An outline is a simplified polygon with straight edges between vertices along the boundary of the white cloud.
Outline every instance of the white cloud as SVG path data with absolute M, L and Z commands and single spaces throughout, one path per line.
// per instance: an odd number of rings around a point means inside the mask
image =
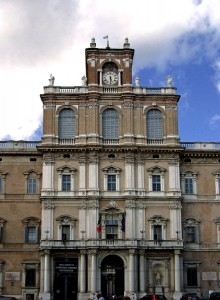
M 124 37 L 128 37 L 132 47 L 136 50 L 134 69 L 135 72 L 146 66 L 154 66 L 165 69 L 168 64 L 180 64 L 198 57 L 198 53 L 202 53 L 216 60 L 219 49 L 220 23 L 218 13 L 220 9 L 220 0 L 163 0 L 120 0 L 116 2 L 111 0 L 52 0 L 40 0 L 36 1 L 22 0 L 2 0 L 0 10 L 0 66 L 1 102 L 4 112 L 0 120 L 0 139 L 8 138 L 17 139 L 28 139 L 40 125 L 42 116 L 42 106 L 39 95 L 43 90 L 43 86 L 48 84 L 48 79 L 50 72 L 56 77 L 55 85 L 77 85 L 81 83 L 80 79 L 85 73 L 84 50 L 89 44 L 92 37 L 96 38 L 97 47 L 105 47 L 107 41 L 102 38 L 108 34 L 111 47 L 121 47 L 124 42 Z
M 215 114 L 217 115 L 212 116 L 212 118 L 211 118 L 209 123 L 212 128 L 220 125 L 220 114 Z

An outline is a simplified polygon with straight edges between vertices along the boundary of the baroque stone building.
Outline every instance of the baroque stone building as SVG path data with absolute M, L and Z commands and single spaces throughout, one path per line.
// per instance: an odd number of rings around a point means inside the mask
M 147 292 L 164 293 L 168 299 L 178 299 L 183 292 L 195 292 L 199 294 L 206 289 L 217 289 L 220 277 L 220 259 L 219 255 L 220 241 L 220 143 L 180 143 L 178 132 L 178 102 L 180 98 L 172 84 L 172 78 L 168 77 L 166 87 L 150 88 L 140 86 L 139 77 L 132 86 L 132 67 L 134 51 L 126 38 L 122 48 L 97 48 L 93 38 L 85 52 L 86 74 L 82 79 L 82 86 L 55 86 L 53 75 L 40 98 L 43 104 L 43 131 L 42 140 L 37 142 L 5 141 L 0 143 L 0 295 L 13 295 L 20 299 L 65 299 L 82 300 L 95 297 L 96 291 L 101 291 L 106 299 L 114 294 L 127 295 L 136 300 Z

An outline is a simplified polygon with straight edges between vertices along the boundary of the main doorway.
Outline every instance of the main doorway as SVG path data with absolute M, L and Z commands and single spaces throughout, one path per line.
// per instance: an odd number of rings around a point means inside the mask
M 57 260 L 55 260 L 55 268 L 54 289 L 54 300 L 77 300 L 77 296 L 78 276 L 78 259 L 76 258 L 60 258 Z
M 116 296 L 124 295 L 124 265 L 123 261 L 119 256 L 115 255 L 109 255 L 103 259 L 101 266 L 101 288 L 103 296 L 107 299 L 112 299 L 113 294 L 114 295 L 118 295 Z

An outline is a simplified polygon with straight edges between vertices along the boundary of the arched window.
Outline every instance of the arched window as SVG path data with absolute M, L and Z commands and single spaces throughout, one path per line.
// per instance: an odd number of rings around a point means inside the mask
M 117 110 L 110 108 L 104 111 L 102 115 L 102 131 L 103 139 L 105 143 L 118 143 L 119 137 L 119 116 Z
M 59 117 L 58 122 L 59 126 L 58 131 L 59 139 L 64 140 L 73 140 L 75 139 L 76 131 L 76 118 L 75 113 L 72 109 L 66 108 L 62 110 L 61 110 L 59 114 Z
M 162 114 L 159 110 L 155 109 L 152 109 L 148 111 L 146 115 L 147 133 L 147 138 L 148 140 L 161 141 L 163 138 L 163 119 Z

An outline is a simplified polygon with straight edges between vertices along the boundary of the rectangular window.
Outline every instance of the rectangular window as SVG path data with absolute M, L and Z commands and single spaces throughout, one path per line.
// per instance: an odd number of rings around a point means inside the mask
M 113 219 L 107 219 L 106 222 L 106 239 L 117 239 L 118 227 L 118 221 Z
M 2 177 L 0 177 L 0 193 L 4 192 L 3 191 L 2 181 Z
M 193 194 L 193 178 L 185 178 L 185 193 L 188 194 Z
M 2 243 L 3 239 L 3 227 L 0 227 L 0 243 Z
M 152 175 L 152 191 L 161 191 L 161 176 L 159 175 Z
M 37 179 L 35 178 L 28 178 L 28 194 L 36 194 L 37 192 Z
M 194 229 L 197 229 L 193 226 L 188 226 L 185 228 L 186 234 L 186 242 L 189 243 L 195 243 L 196 241 L 196 230 Z
M 153 230 L 154 230 L 153 235 L 154 233 L 154 240 L 162 240 L 162 226 L 160 225 L 154 225 Z
M 36 285 L 36 270 L 34 269 L 26 269 L 25 282 L 25 286 L 28 287 L 35 287 Z
M 116 191 L 116 175 L 108 175 L 107 182 L 107 190 L 110 191 Z
M 71 175 L 62 175 L 62 191 L 71 191 Z
M 197 270 L 194 266 L 193 268 L 187 268 L 187 286 L 197 286 Z
M 62 225 L 62 240 L 65 241 L 70 240 L 70 226 L 68 225 Z
M 25 235 L 25 239 L 26 243 L 37 243 L 38 241 L 38 228 L 35 226 L 27 226 L 26 229 Z
M 218 177 L 217 181 L 218 179 L 218 184 L 217 182 L 218 186 L 218 194 L 220 194 L 220 177 Z

